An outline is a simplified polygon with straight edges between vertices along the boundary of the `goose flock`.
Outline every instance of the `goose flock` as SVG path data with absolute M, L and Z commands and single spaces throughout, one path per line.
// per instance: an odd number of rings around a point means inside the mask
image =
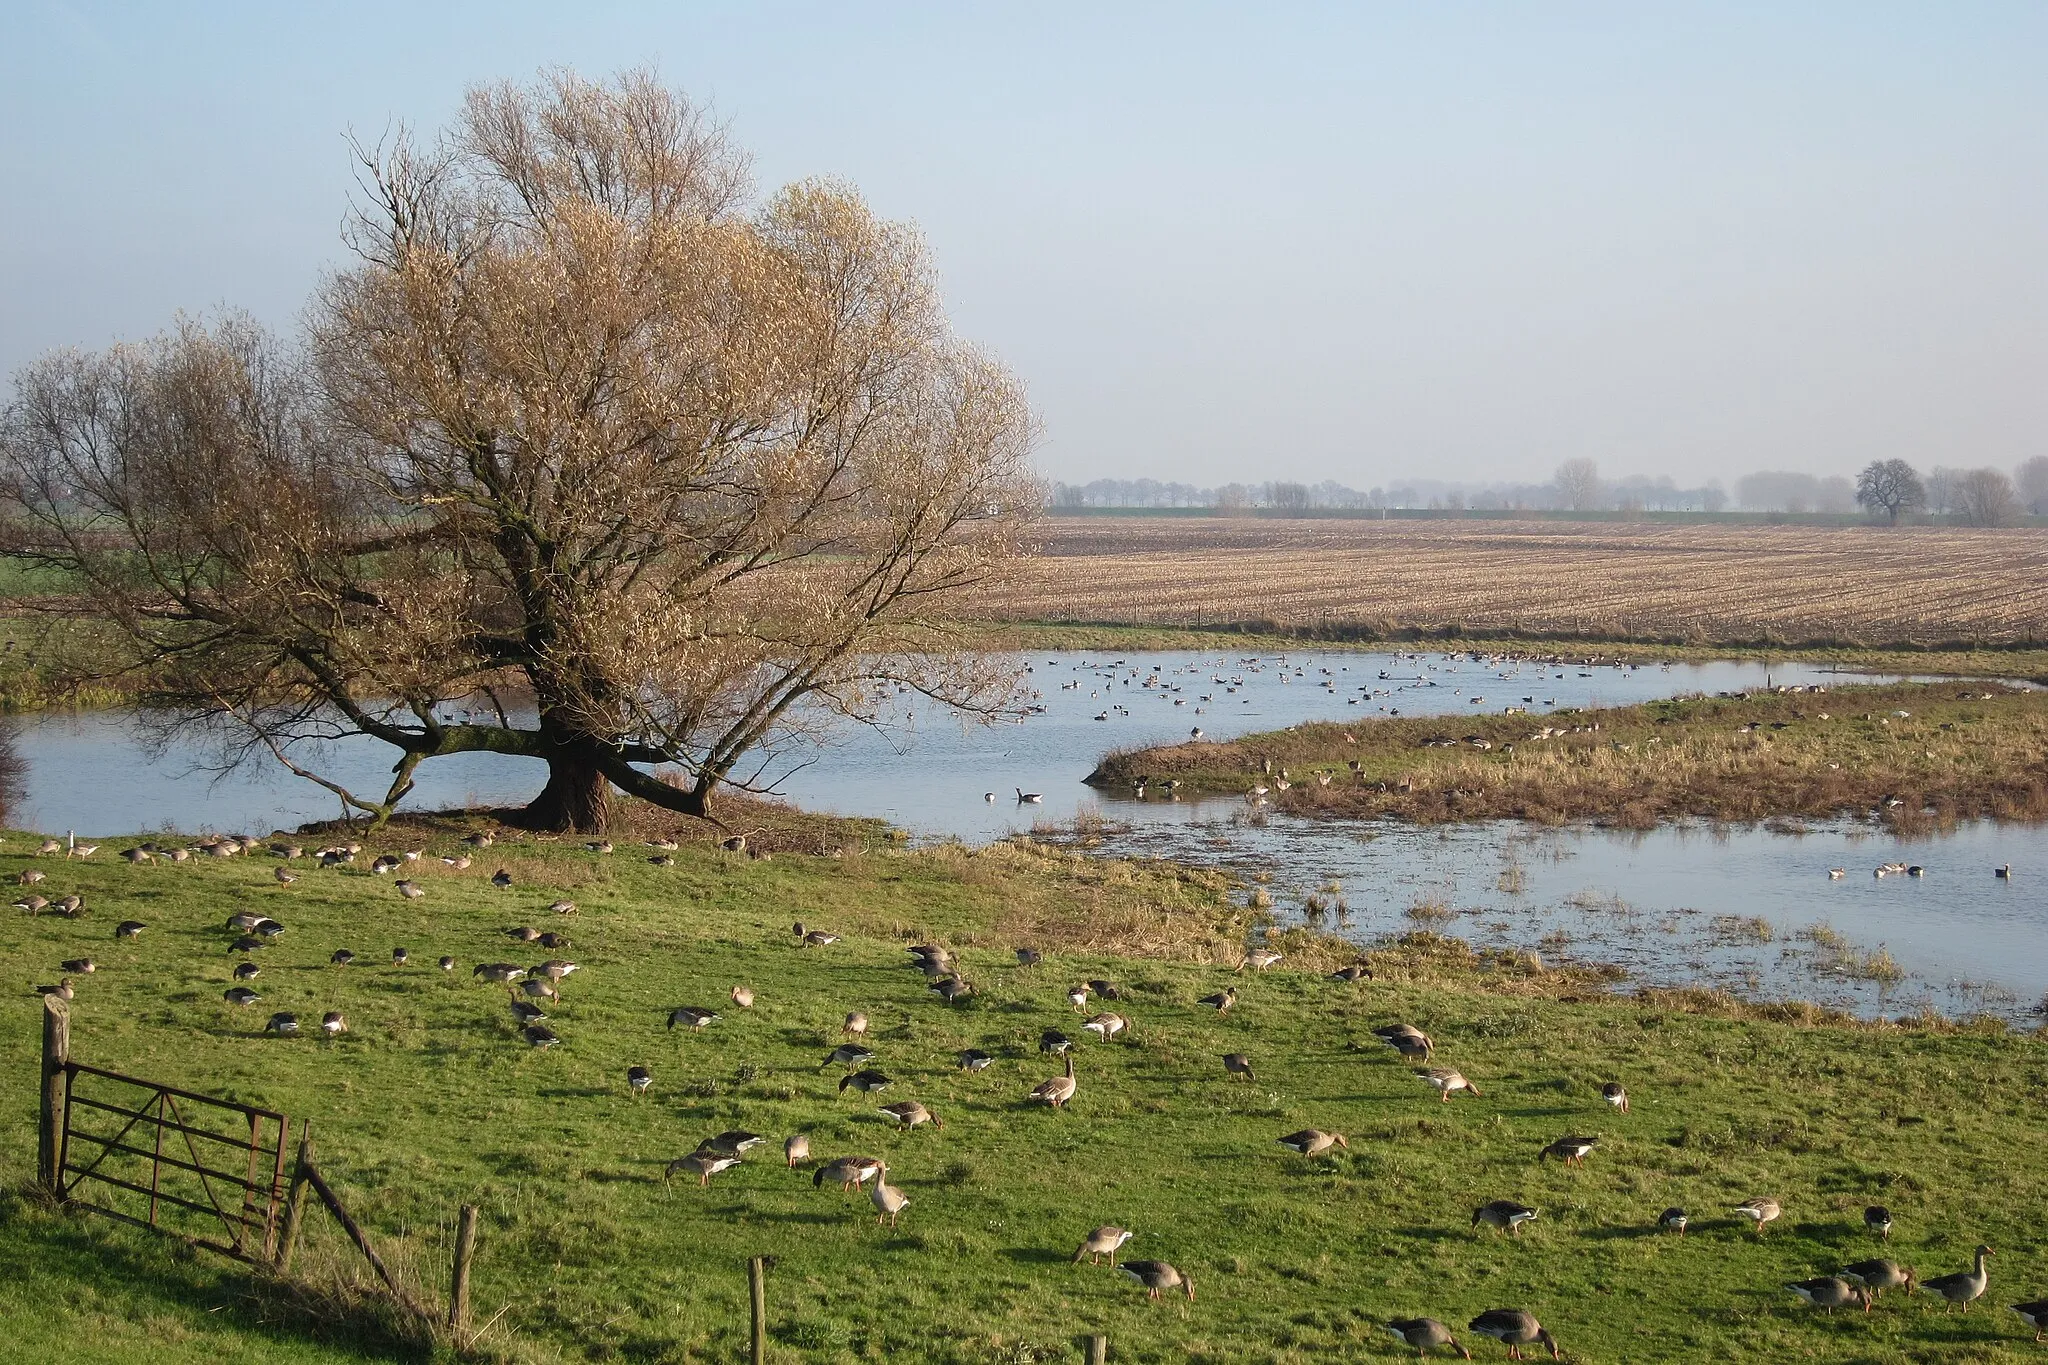
M 1828 1315 L 1843 1307 L 1870 1313 L 1888 1290 L 1923 1291 L 1966 1313 L 1988 1290 L 1991 1246 L 1978 1245 L 1970 1268 L 1922 1280 L 1914 1269 L 1884 1258 L 1857 1261 L 1784 1288 Z M 836 1184 L 843 1196 L 865 1188 L 879 1227 L 898 1228 L 914 1201 L 882 1157 L 851 1153 L 814 1161 L 811 1136 L 795 1132 L 782 1143 L 784 1166 L 793 1171 L 810 1167 L 814 1189 Z M 472 979 L 506 988 L 516 1034 L 537 1051 L 562 1044 L 546 1013 L 580 964 L 559 956 L 535 965 L 493 961 L 474 965 Z M 1085 1234 L 1071 1260 L 1110 1265 L 1156 1301 L 1174 1293 L 1196 1301 L 1190 1271 L 1159 1259 L 1118 1260 L 1136 1230 L 1106 1223 Z M 237 911 L 222 924 L 235 982 L 220 998 L 235 1011 L 250 1009 L 264 998 L 249 982 L 261 976 L 263 951 L 288 933 L 285 923 L 259 911 Z M 867 1040 L 869 1015 L 852 1009 L 818 1069 L 843 1068 L 836 1091 L 875 1097 L 896 1086 Z M 1098 978 L 1076 983 L 1061 993 L 1099 1047 L 1129 1042 L 1139 1023 L 1128 1012 L 1099 1010 L 1099 1002 L 1123 1002 L 1127 993 L 1114 981 Z M 1024 1089 L 1019 1102 L 1059 1114 L 1082 1095 L 1081 1048 L 1061 1030 L 1048 1028 L 1040 1035 L 1039 1054 L 1060 1059 L 1061 1071 Z M 692 1175 L 700 1189 L 742 1164 L 763 1135 L 732 1129 L 705 1138 L 694 1151 L 666 1163 L 662 1181 Z M 1509 1359 L 1524 1359 L 1524 1348 L 1541 1347 L 1560 1360 L 1563 1348 L 1537 1317 L 1523 1308 L 1499 1308 L 1471 1318 L 1465 1330 L 1505 1345 Z M 975 993 L 951 949 L 927 942 L 906 950 L 942 1008 L 953 1008 Z M 1438 1347 L 1472 1358 L 1443 1320 L 1424 1316 L 1383 1320 L 1386 1332 L 1423 1355 Z M 1474 1208 L 1469 1226 L 1516 1240 L 1542 1210 L 1501 1197 Z M 254 840 L 222 839 L 181 847 L 183 858 L 156 844 L 138 845 L 121 859 L 135 867 L 199 856 L 232 857 L 260 847 Z M 1277 1136 L 1275 1143 L 1304 1161 L 1330 1161 L 1351 1145 L 1344 1133 L 1312 1127 Z M 1393 1021 L 1372 1034 L 1404 1062 L 1430 1063 L 1439 1043 L 1414 1025 Z M 876 1108 L 897 1132 L 945 1131 L 943 1118 L 924 1101 L 901 1098 Z M 1536 1161 L 1580 1167 L 1601 1148 L 1601 1135 L 1566 1133 L 1532 1153 Z M 1484 1091 L 1456 1067 L 1436 1065 L 1413 1069 L 1446 1105 L 1456 1096 L 1484 1101 Z M 317 867 L 347 867 L 362 850 L 352 843 L 316 851 L 283 842 L 268 847 L 282 862 L 309 857 Z M 725 1018 L 721 1009 L 685 1003 L 665 1011 L 667 1030 L 701 1034 Z M 36 990 L 68 1000 L 102 964 L 82 955 L 62 962 L 63 977 Z M 1779 1199 L 1760 1195 L 1729 1208 L 1759 1236 L 1786 1211 Z M 503 930 L 509 939 L 560 952 L 572 947 L 566 933 L 520 925 Z M 837 934 L 798 922 L 787 941 L 800 949 L 828 949 L 842 940 Z M 2039 1340 L 2048 1337 L 2048 1299 L 2011 1305 Z M 1862 1214 L 1866 1234 L 1888 1243 L 1896 1224 L 1891 1210 L 1874 1204 Z M 654 1069 L 638 1062 L 624 1070 L 626 1093 L 636 1100 L 656 1089 Z M 368 869 L 378 876 L 422 863 L 423 849 L 378 856 Z M 1244 1052 L 1220 1056 L 1223 1076 L 1256 1084 L 1254 1058 Z M 1604 1080 L 1595 1088 L 1617 1117 L 1631 1113 L 1630 1092 L 1618 1081 Z M 1240 1004 L 1240 988 L 1232 984 L 1195 1002 L 1221 1018 Z M 1684 1208 L 1670 1207 L 1651 1220 L 1656 1228 L 1682 1238 L 1693 1220 Z M 1002 1058 L 978 1047 L 954 1054 L 961 1071 L 984 1073 Z M 303 1034 L 297 1013 L 273 1012 L 261 1032 L 289 1038 Z M 341 1009 L 325 1009 L 317 1031 L 330 1040 L 350 1031 Z M 1262 974 L 1282 961 L 1278 952 L 1254 950 L 1237 967 Z M 1027 946 L 1016 950 L 1016 972 L 1032 973 L 1047 962 L 1047 953 Z M 1341 987 L 1373 979 L 1362 962 L 1328 974 Z M 756 987 L 736 983 L 729 992 L 734 1009 L 755 1008 Z M 150 925 L 125 919 L 113 929 L 116 939 L 138 939 Z M 328 961 L 345 975 L 359 958 L 342 947 Z M 413 951 L 401 945 L 389 951 L 393 969 L 410 967 Z M 54 905 L 39 895 L 21 903 L 32 915 Z M 574 903 L 557 899 L 548 908 L 559 917 L 576 914 Z M 439 860 L 458 873 L 472 863 L 467 854 Z M 72 919 L 87 914 L 81 896 L 66 897 Z M 473 850 L 491 847 L 492 835 L 472 835 L 465 841 Z M 453 973 L 457 959 L 446 954 L 435 959 L 441 973 Z M 412 899 L 425 892 L 401 879 L 393 883 Z M 513 879 L 501 868 L 491 882 L 509 888 Z M 277 878 L 280 894 L 298 878 Z M 589 851 L 610 854 L 608 842 Z

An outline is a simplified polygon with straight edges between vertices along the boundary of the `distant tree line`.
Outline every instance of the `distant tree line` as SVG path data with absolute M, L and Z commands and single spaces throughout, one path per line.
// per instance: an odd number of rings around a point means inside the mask
M 1566 460 L 1546 483 L 1468 483 L 1423 479 L 1404 480 L 1361 490 L 1336 481 L 1236 483 L 1210 487 L 1150 479 L 1098 479 L 1084 484 L 1054 483 L 1050 493 L 1051 508 L 1208 508 L 1223 512 L 1258 510 L 1305 513 L 1320 510 L 1476 510 L 1726 512 L 1851 515 L 1860 509 L 1891 524 L 1920 514 L 1983 526 L 2009 525 L 2024 515 L 2048 516 L 2048 456 L 2031 458 L 2013 471 L 1935 467 L 1923 475 L 1904 459 L 1876 460 L 1853 479 L 1788 471 L 1758 471 L 1736 480 L 1733 496 L 1717 481 L 1683 488 L 1667 477 L 1604 479 L 1592 459 Z

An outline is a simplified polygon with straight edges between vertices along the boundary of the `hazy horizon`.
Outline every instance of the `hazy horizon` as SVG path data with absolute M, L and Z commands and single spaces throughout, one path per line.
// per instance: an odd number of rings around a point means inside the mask
M 2048 451 L 2047 83 L 2039 80 L 2048 9 L 2035 5 L 1885 6 L 1434 8 L 1041 7 L 1028 15 L 927 7 L 454 5 L 427 13 L 380 3 L 317 16 L 217 4 L 159 13 L 88 4 L 36 4 L 0 18 L 1 158 L 14 210 L 0 221 L 0 370 L 10 373 L 48 348 L 147 337 L 184 312 L 235 306 L 287 331 L 322 269 L 335 264 L 352 171 L 343 134 L 443 125 L 470 82 L 528 78 L 549 62 L 597 75 L 647 63 L 728 120 L 764 188 L 820 174 L 853 181 L 885 215 L 918 221 L 932 240 L 957 328 L 1019 371 L 1045 424 L 1040 466 L 1049 479 L 1144 478 L 1211 486 L 1249 477 L 1372 486 L 1411 480 L 1542 482 L 1563 459 L 1593 458 L 1607 476 L 1733 483 L 1758 469 L 1845 476 L 1872 459 L 2008 468 Z

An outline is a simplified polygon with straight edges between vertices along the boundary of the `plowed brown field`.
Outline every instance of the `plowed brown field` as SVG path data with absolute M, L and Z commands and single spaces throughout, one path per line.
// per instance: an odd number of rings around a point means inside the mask
M 1051 520 L 1044 552 L 1015 582 L 972 598 L 964 614 L 997 620 L 1203 626 L 1258 626 L 1365 633 L 1460 628 L 1466 632 L 1709 641 L 2014 644 L 2048 642 L 2048 531 L 1932 527 L 1662 526 L 1504 522 L 1080 518 Z

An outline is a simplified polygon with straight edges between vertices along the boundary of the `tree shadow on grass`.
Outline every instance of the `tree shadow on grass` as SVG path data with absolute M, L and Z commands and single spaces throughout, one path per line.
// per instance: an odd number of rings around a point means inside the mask
M 997 1255 L 1014 1262 L 1035 1265 L 1049 1265 L 1071 1262 L 1071 1256 L 1053 1249 L 1044 1247 L 1011 1247 L 998 1249 Z

